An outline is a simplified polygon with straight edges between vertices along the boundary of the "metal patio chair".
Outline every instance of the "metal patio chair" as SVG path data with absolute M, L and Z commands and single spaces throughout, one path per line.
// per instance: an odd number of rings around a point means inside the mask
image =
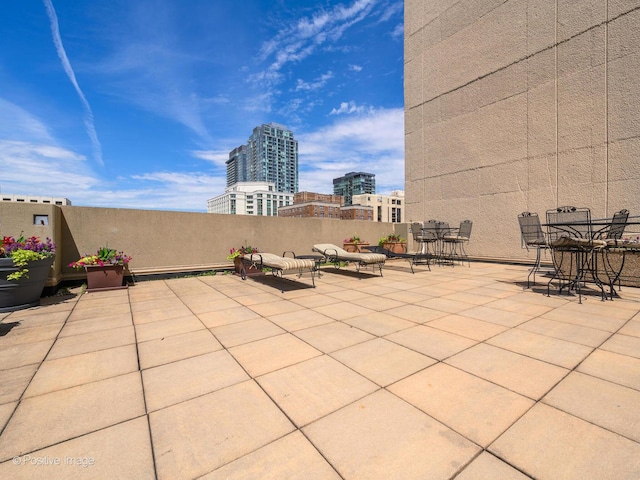
M 459 228 L 451 231 L 443 235 L 442 240 L 445 247 L 444 248 L 448 250 L 448 255 L 453 263 L 456 259 L 462 263 L 463 265 L 465 258 L 470 266 L 469 258 L 464 247 L 465 243 L 469 242 L 473 222 L 470 220 L 465 220 L 460 223 Z
M 536 248 L 536 259 L 532 269 L 530 269 L 527 279 L 527 288 L 530 288 L 530 280 L 533 275 L 533 283 L 535 286 L 535 273 L 540 271 L 541 259 L 541 251 L 549 249 L 549 246 L 541 225 L 538 213 L 524 212 L 518 216 L 518 220 L 520 228 L 522 241 L 525 248 Z

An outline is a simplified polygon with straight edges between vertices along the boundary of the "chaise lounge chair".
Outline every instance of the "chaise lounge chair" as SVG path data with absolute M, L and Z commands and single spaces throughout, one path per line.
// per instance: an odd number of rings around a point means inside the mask
M 270 253 L 255 253 L 243 257 L 241 275 L 242 281 L 247 279 L 246 267 L 251 266 L 262 270 L 266 268 L 270 269 L 273 276 L 280 277 L 280 290 L 284 293 L 282 278 L 285 274 L 296 273 L 299 279 L 307 269 L 311 274 L 313 288 L 315 288 L 315 280 L 316 264 L 314 260 L 285 257 L 286 252 L 281 256 Z
M 363 248 L 371 252 L 385 255 L 387 259 L 394 259 L 398 258 L 405 259 L 410 262 L 411 273 L 415 274 L 414 265 L 426 265 L 429 271 L 431 270 L 430 265 L 431 253 L 422 253 L 418 252 L 412 253 L 400 253 L 394 252 L 381 246 L 364 246 Z
M 380 276 L 382 276 L 382 267 L 384 264 L 387 257 L 385 255 L 377 253 L 354 253 L 348 252 L 341 248 L 333 244 L 317 244 L 313 246 L 312 250 L 321 254 L 325 257 L 326 261 L 334 264 L 338 269 L 341 262 L 351 262 L 355 264 L 358 272 L 360 271 L 360 267 L 365 266 L 372 265 L 374 269 L 377 264 L 380 272 Z

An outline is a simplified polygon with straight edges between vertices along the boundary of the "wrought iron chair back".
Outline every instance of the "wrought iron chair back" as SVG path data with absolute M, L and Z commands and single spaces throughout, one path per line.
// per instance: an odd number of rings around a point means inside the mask
M 462 239 L 470 239 L 470 238 L 472 227 L 473 222 L 470 220 L 465 220 L 460 223 L 460 226 L 458 232 L 458 237 Z
M 577 238 L 592 239 L 591 213 L 589 208 L 578 208 L 574 206 L 563 206 L 555 209 L 551 209 L 546 212 L 547 224 L 552 224 L 556 223 L 565 224 L 561 226 L 548 225 L 549 243 L 563 237 L 573 237 Z
M 629 214 L 629 210 L 623 209 L 614 214 L 611 223 L 607 228 L 605 234 L 605 239 L 621 239 L 625 230 Z
M 524 245 L 527 249 L 532 246 L 537 247 L 542 247 L 546 245 L 546 239 L 541 224 L 540 219 L 537 213 L 524 212 L 518 216 L 518 220 L 520 228 L 522 240 Z

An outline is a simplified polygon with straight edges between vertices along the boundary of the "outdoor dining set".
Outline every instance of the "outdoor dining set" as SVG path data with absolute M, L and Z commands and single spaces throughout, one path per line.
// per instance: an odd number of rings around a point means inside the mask
M 623 235 L 627 226 L 640 225 L 639 218 L 629 216 L 628 210 L 624 209 L 617 212 L 610 218 L 592 219 L 590 209 L 571 206 L 561 206 L 547 211 L 544 223 L 540 219 L 537 213 L 523 212 L 518 217 L 523 247 L 536 249 L 536 260 L 527 277 L 527 288 L 531 287 L 531 279 L 535 285 L 535 276 L 541 269 L 541 253 L 546 250 L 551 252 L 553 267 L 547 286 L 547 295 L 549 295 L 552 284 L 557 282 L 559 294 L 566 289 L 567 293 L 574 290 L 578 295 L 578 302 L 582 302 L 582 288 L 587 283 L 595 284 L 599 291 L 602 300 L 611 299 L 617 295 L 615 285 L 619 285 L 627 253 L 640 250 L 640 244 L 627 240 Z

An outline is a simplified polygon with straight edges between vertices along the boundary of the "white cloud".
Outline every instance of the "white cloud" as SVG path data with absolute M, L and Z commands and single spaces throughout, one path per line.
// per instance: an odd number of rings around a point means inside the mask
M 398 24 L 394 29 L 391 34 L 392 38 L 397 39 L 402 39 L 404 36 L 404 24 Z
M 357 0 L 349 7 L 339 5 L 330 10 L 321 10 L 309 17 L 301 18 L 297 23 L 290 27 L 282 29 L 278 35 L 262 44 L 260 52 L 260 61 L 266 61 L 273 57 L 269 66 L 264 70 L 249 77 L 251 81 L 272 85 L 283 79 L 279 72 L 286 64 L 299 62 L 310 55 L 322 45 L 328 42 L 335 42 L 340 39 L 346 29 L 366 18 L 375 4 L 375 0 Z
M 362 171 L 376 175 L 377 192 L 384 193 L 398 189 L 404 189 L 404 112 L 402 108 L 370 110 L 360 115 L 341 118 L 334 123 L 318 130 L 297 135 L 299 146 L 299 179 L 300 189 L 325 193 L 331 193 L 333 188 L 332 180 L 352 171 Z
M 102 166 L 104 165 L 102 154 L 102 148 L 95 129 L 94 118 L 92 109 L 77 81 L 76 77 L 63 45 L 59 30 L 57 15 L 53 6 L 50 0 L 43 0 L 46 8 L 55 47 L 62 64 L 64 70 L 75 89 L 85 109 L 85 117 L 84 121 L 88 136 L 92 142 L 95 160 Z
M 372 112 L 375 110 L 371 107 L 363 106 L 357 106 L 353 100 L 348 102 L 341 102 L 339 109 L 334 108 L 331 110 L 330 115 L 338 115 L 345 114 L 362 113 L 367 111 Z
M 326 85 L 327 81 L 334 77 L 332 70 L 328 72 L 322 75 L 311 82 L 305 82 L 298 78 L 295 90 L 296 91 L 304 90 L 308 91 L 312 91 L 317 90 L 321 88 Z
M 229 158 L 229 153 L 231 149 L 227 150 L 194 150 L 190 152 L 194 157 L 212 162 L 215 165 L 221 167 L 225 166 L 226 162 Z
M 358 72 L 362 71 L 363 67 L 359 65 L 351 64 L 348 66 L 350 71 Z

